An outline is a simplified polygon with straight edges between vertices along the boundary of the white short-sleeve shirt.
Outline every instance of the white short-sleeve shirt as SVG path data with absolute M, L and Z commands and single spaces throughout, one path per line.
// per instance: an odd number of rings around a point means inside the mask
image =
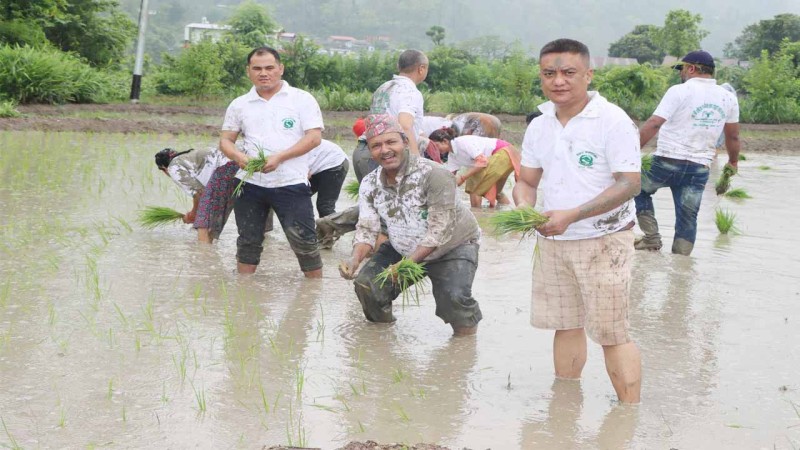
M 454 138 L 451 142 L 452 149 L 448 156 L 446 164 L 447 169 L 453 171 L 463 168 L 475 166 L 475 158 L 481 155 L 485 156 L 487 159 L 491 156 L 497 145 L 497 139 L 471 135 L 467 135 Z
M 416 137 L 424 128 L 423 124 L 424 102 L 423 96 L 413 81 L 408 77 L 401 75 L 394 75 L 392 79 L 384 83 L 374 92 L 370 110 L 370 114 L 389 114 L 395 117 L 404 112 L 413 116 L 414 120 L 414 132 Z
M 314 175 L 325 170 L 333 168 L 338 166 L 347 159 L 347 155 L 340 146 L 328 140 L 323 139 L 320 145 L 311 150 L 308 154 L 309 172 Z
M 682 84 L 673 86 L 667 91 L 653 114 L 667 120 L 659 130 L 655 155 L 691 161 L 706 166 L 710 164 L 715 154 L 717 141 L 726 123 L 739 123 L 739 107 L 736 95 L 717 85 L 715 79 L 701 78 L 691 78 Z
M 257 156 L 260 148 L 268 155 L 285 150 L 298 142 L 309 129 L 324 128 L 320 107 L 315 99 L 310 93 L 290 86 L 287 82 L 283 80 L 281 89 L 268 101 L 259 96 L 254 87 L 247 93 L 233 100 L 227 109 L 222 130 L 239 132 L 244 139 L 243 150 L 249 157 Z M 304 183 L 308 184 L 308 160 L 307 155 L 290 159 L 281 163 L 275 171 L 268 173 L 256 173 L 246 181 L 250 183 L 269 188 L 274 188 Z M 235 176 L 240 179 L 246 174 L 241 169 Z
M 543 169 L 538 191 L 543 198 L 544 210 L 559 210 L 575 208 L 593 199 L 614 183 L 613 172 L 640 172 L 641 160 L 638 128 L 622 109 L 610 103 L 595 91 L 589 91 L 590 101 L 581 113 L 574 117 L 563 127 L 556 117 L 554 103 L 547 102 L 539 106 L 543 115 L 533 120 L 526 130 L 522 146 L 522 166 Z M 634 201 L 630 200 L 608 212 L 572 223 L 563 234 L 552 238 L 560 240 L 571 240 L 595 238 L 621 230 L 635 219 Z

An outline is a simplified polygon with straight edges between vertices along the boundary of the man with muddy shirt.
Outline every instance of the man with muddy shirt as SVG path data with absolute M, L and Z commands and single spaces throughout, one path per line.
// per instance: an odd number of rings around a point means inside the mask
M 363 178 L 359 193 L 360 212 L 351 259 L 340 264 L 340 274 L 347 279 L 355 279 L 355 291 L 367 319 L 374 322 L 393 322 L 392 301 L 401 293 L 396 283 L 385 283 L 382 287 L 374 278 L 384 269 L 397 263 L 404 257 L 425 263 L 426 275 L 430 278 L 436 306 L 436 315 L 451 325 L 456 336 L 473 335 L 482 316 L 478 303 L 472 296 L 472 284 L 477 267 L 480 233 L 477 221 L 468 208 L 459 200 L 453 176 L 444 167 L 410 152 L 404 130 L 394 117 L 384 114 L 368 116 L 365 134 L 372 157 L 381 166 Z M 373 246 L 381 229 L 381 222 L 385 222 L 389 240 L 382 243 L 356 276 L 359 265 L 373 250 Z
M 389 114 L 397 119 L 409 141 L 409 148 L 413 154 L 420 154 L 417 141 L 419 133 L 422 129 L 424 102 L 422 95 L 416 86 L 424 81 L 428 73 L 428 57 L 419 50 L 408 49 L 401 53 L 398 60 L 398 75 L 394 75 L 392 79 L 384 83 L 374 92 L 369 114 Z M 342 235 L 353 230 L 358 219 L 358 208 L 354 206 L 336 214 L 317 220 L 318 238 L 323 248 L 331 248 L 337 239 Z M 359 182 L 379 165 L 371 157 L 364 136 L 360 136 L 352 156 L 355 175 Z
M 532 121 L 525 134 L 522 147 L 521 174 L 513 194 L 517 206 L 536 205 L 538 188 L 542 190 L 544 213 L 550 220 L 538 228 L 537 249 L 534 258 L 531 322 L 534 327 L 555 330 L 553 349 L 555 373 L 558 378 L 579 379 L 587 358 L 587 334 L 603 348 L 607 372 L 620 402 L 636 404 L 640 400 L 641 366 L 639 351 L 629 335 L 627 314 L 633 254 L 633 198 L 640 190 L 640 152 L 637 127 L 623 110 L 610 103 L 597 92 L 587 91 L 592 78 L 588 48 L 579 41 L 560 39 L 547 44 L 540 50 L 540 76 L 543 91 L 550 101 L 539 106 L 543 114 Z
M 714 75 L 715 63 L 711 55 L 704 51 L 689 52 L 674 68 L 680 71 L 682 84 L 671 87 L 665 94 L 652 116 L 640 128 L 640 143 L 643 148 L 658 132 L 658 140 L 651 167 L 647 172 L 642 173 L 642 189 L 635 199 L 638 223 L 645 235 L 634 244 L 637 250 L 660 250 L 662 244 L 651 196 L 661 187 L 670 187 L 675 205 L 675 232 L 672 247 L 672 253 L 690 256 L 696 238 L 698 214 L 704 189 L 709 177 L 709 167 L 716 153 L 718 139 L 723 134 L 728 155 L 727 165 L 737 172 L 740 147 L 739 136 L 739 107 L 736 95 L 717 85 Z
M 220 137 L 220 150 L 241 168 L 262 149 L 269 158 L 261 170 L 245 181 L 241 196 L 237 198 L 234 207 L 239 236 L 237 240 L 238 273 L 254 273 L 261 257 L 267 214 L 274 209 L 304 275 L 309 278 L 320 278 L 322 274 L 322 262 L 315 230 L 314 215 L 308 178 L 309 168 L 306 154 L 320 144 L 323 124 L 320 108 L 313 96 L 307 92 L 290 86 L 282 78 L 284 67 L 276 50 L 268 47 L 262 47 L 252 51 L 247 57 L 247 73 L 254 86 L 250 92 L 233 100 L 227 109 Z M 235 143 L 239 134 L 244 137 L 244 152 L 237 150 Z M 245 172 L 241 169 L 236 177 L 243 179 Z

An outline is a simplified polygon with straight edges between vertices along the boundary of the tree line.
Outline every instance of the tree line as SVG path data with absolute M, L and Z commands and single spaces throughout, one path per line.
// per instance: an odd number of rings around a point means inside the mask
M 0 103 L 0 115 L 17 103 L 107 102 L 124 100 L 128 93 L 135 27 L 112 0 L 0 0 Z M 238 6 L 226 21 L 230 28 L 218 42 L 207 40 L 146 64 L 142 96 L 192 97 L 202 100 L 228 99 L 250 88 L 244 69 L 245 56 L 252 48 L 265 44 L 279 47 L 286 67 L 285 78 L 290 84 L 311 90 L 326 110 L 367 110 L 371 92 L 395 72 L 396 52 L 366 52 L 356 55 L 326 55 L 311 39 L 301 36 L 292 42 L 276 42 L 272 37 L 280 27 L 266 8 L 249 0 Z M 425 34 L 432 42 L 429 77 L 421 88 L 431 109 L 438 112 L 478 111 L 519 114 L 529 112 L 543 100 L 536 59 L 519 43 L 505 44 L 500 38 L 447 43 L 447 29 L 434 25 Z M 784 14 L 748 26 L 726 50 L 726 56 L 748 57 L 752 67 L 721 67 L 716 76 L 720 82 L 731 82 L 741 95 L 743 121 L 766 123 L 800 122 L 800 16 Z M 625 67 L 606 67 L 596 70 L 594 87 L 639 120 L 648 117 L 667 88 L 679 81 L 674 70 L 659 66 L 665 54 L 681 55 L 698 48 L 707 32 L 700 27 L 701 17 L 685 10 L 670 10 L 662 25 L 640 25 L 611 45 L 610 55 L 636 58 L 641 64 Z

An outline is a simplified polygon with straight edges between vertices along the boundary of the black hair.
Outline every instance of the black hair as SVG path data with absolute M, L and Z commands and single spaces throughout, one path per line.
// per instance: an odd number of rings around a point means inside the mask
M 278 51 L 271 47 L 266 46 L 262 46 L 253 50 L 248 54 L 247 59 L 247 65 L 249 66 L 251 62 L 251 58 L 255 55 L 260 56 L 268 53 L 274 56 L 277 63 L 281 63 L 281 59 Z
M 544 45 L 540 51 L 539 59 L 540 59 L 545 55 L 552 53 L 572 53 L 581 55 L 588 62 L 590 55 L 588 47 L 580 41 L 562 38 L 550 42 Z
M 176 157 L 190 152 L 195 149 L 191 149 L 181 152 L 177 152 L 170 148 L 164 148 L 155 154 L 155 162 L 156 166 L 160 169 L 166 169 L 169 165 L 172 160 Z
M 454 128 L 450 127 L 445 127 L 435 130 L 429 135 L 429 139 L 435 142 L 452 141 L 456 136 L 456 132 Z
M 531 123 L 533 119 L 542 115 L 542 112 L 538 111 L 534 111 L 526 115 L 526 124 L 530 124 Z

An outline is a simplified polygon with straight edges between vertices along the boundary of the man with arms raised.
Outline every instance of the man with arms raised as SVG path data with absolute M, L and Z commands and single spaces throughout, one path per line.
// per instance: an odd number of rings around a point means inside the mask
M 220 149 L 243 169 L 251 157 L 256 157 L 261 149 L 269 157 L 262 170 L 246 180 L 241 196 L 237 198 L 234 207 L 239 236 L 237 240 L 238 273 L 254 273 L 261 257 L 267 213 L 272 209 L 278 218 L 304 275 L 309 278 L 321 278 L 322 264 L 315 230 L 314 215 L 308 178 L 309 165 L 304 155 L 320 144 L 323 123 L 320 109 L 312 94 L 290 86 L 282 78 L 284 67 L 276 50 L 268 47 L 254 49 L 248 56 L 247 73 L 254 86 L 248 93 L 233 100 L 227 109 L 221 133 Z M 243 152 L 236 148 L 235 141 L 241 135 L 244 139 Z M 245 171 L 239 171 L 238 178 L 244 178 Z
M 478 262 L 480 231 L 476 220 L 468 208 L 459 200 L 453 176 L 442 166 L 410 152 L 409 142 L 401 125 L 390 114 L 369 115 L 365 134 L 372 157 L 381 166 L 363 178 L 359 193 L 360 212 L 351 259 L 340 264 L 340 274 L 347 279 L 355 279 L 355 290 L 366 318 L 374 322 L 393 322 L 392 301 L 401 293 L 396 283 L 377 283 L 374 278 L 384 269 L 399 262 L 404 257 L 425 265 L 426 275 L 430 278 L 436 306 L 436 315 L 451 325 L 456 336 L 476 334 L 478 323 L 482 317 L 478 303 L 472 296 L 472 285 Z M 382 243 L 360 271 L 358 266 L 371 253 L 381 227 L 381 222 L 385 222 L 389 240 Z
M 518 206 L 536 204 L 538 190 L 542 190 L 544 210 L 550 221 L 537 229 L 537 252 L 534 261 L 531 322 L 534 327 L 555 330 L 553 349 L 556 377 L 579 379 L 587 358 L 587 336 L 602 346 L 608 375 L 621 402 L 638 403 L 640 399 L 641 367 L 639 351 L 629 335 L 628 308 L 633 252 L 633 231 L 634 209 L 632 199 L 640 189 L 640 149 L 636 126 L 624 112 L 597 93 L 587 91 L 592 78 L 588 48 L 580 42 L 568 39 L 558 39 L 547 44 L 540 50 L 540 75 L 543 92 L 550 101 L 539 106 L 543 115 L 534 119 L 527 129 L 522 146 L 521 176 L 512 194 Z

